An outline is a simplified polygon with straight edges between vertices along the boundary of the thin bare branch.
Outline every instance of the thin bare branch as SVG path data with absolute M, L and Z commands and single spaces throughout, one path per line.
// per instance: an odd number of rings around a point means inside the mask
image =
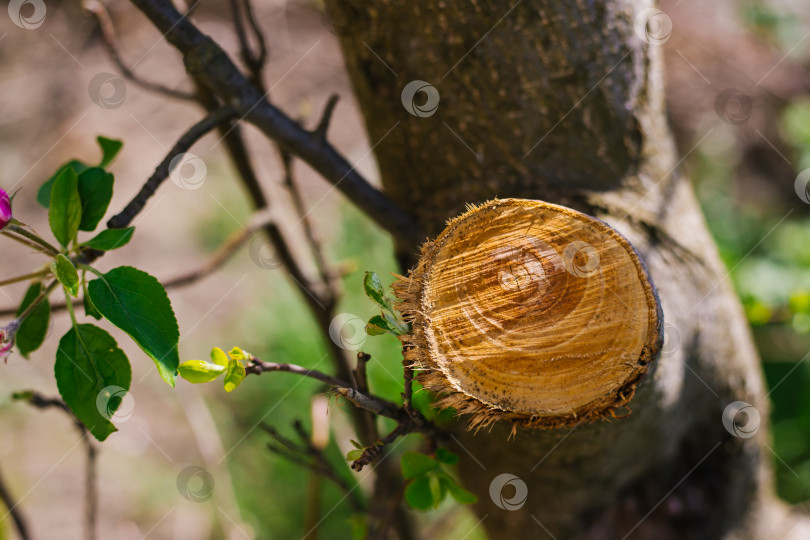
M 329 293 L 330 297 L 336 299 L 339 295 L 338 287 L 335 279 L 336 274 L 330 267 L 326 259 L 320 239 L 309 215 L 304 208 L 302 195 L 293 174 L 292 165 L 292 155 L 278 145 L 278 149 L 284 172 L 284 182 L 292 199 L 295 210 L 302 225 L 304 236 L 310 249 L 322 283 Z
M 85 526 L 86 538 L 89 540 L 96 540 L 97 536 L 97 523 L 98 507 L 97 484 L 97 450 L 95 445 L 85 431 L 84 439 L 86 450 L 86 463 L 85 486 L 86 499 L 85 500 Z
M 0 472 L 0 499 L 7 510 L 7 514 L 11 516 L 18 533 L 21 540 L 32 540 L 32 536 L 29 531 L 27 520 L 19 506 L 19 502 L 14 499 L 4 481 L 2 474 Z
M 85 493 L 85 510 L 84 514 L 85 536 L 87 540 L 96 540 L 98 499 L 97 490 L 97 450 L 86 427 L 73 413 L 63 400 L 59 398 L 48 398 L 35 391 L 30 390 L 12 394 L 12 399 L 19 401 L 24 401 L 35 408 L 44 409 L 54 408 L 62 411 L 70 418 L 80 434 L 85 444 L 86 450 Z
M 367 374 L 367 365 L 371 358 L 369 354 L 359 351 L 357 354 L 357 363 L 354 372 L 357 388 L 362 392 L 367 393 L 369 390 Z
M 230 120 L 236 115 L 233 108 L 226 106 L 211 113 L 187 130 L 178 140 L 134 198 L 120 213 L 112 217 L 107 223 L 108 228 L 114 229 L 127 227 L 138 213 L 142 210 L 148 200 L 171 173 L 173 167 L 177 165 L 175 157 L 188 151 L 199 139 L 222 123 Z
M 169 88 L 159 83 L 145 80 L 133 72 L 126 64 L 121 57 L 118 46 L 118 40 L 114 25 L 104 5 L 96 0 L 84 0 L 82 4 L 83 8 L 94 15 L 98 23 L 102 36 L 110 57 L 117 66 L 123 76 L 127 79 L 147 90 L 162 94 L 171 98 L 186 100 L 195 100 L 196 98 L 193 94 Z
M 262 76 L 267 57 L 267 50 L 265 38 L 254 16 L 252 6 L 249 0 L 230 0 L 233 21 L 240 46 L 240 56 L 250 72 L 250 82 L 265 95 L 265 88 Z M 254 52 L 250 45 L 245 24 L 246 19 L 257 44 L 258 51 Z
M 238 69 L 223 50 L 210 38 L 201 33 L 193 23 L 182 16 L 168 0 L 132 0 L 133 4 L 149 18 L 159 31 L 164 33 L 167 40 L 183 54 L 187 70 L 226 103 L 232 104 L 245 119 L 253 124 L 267 136 L 277 141 L 316 170 L 385 229 L 415 249 L 423 237 L 412 218 L 380 191 L 371 185 L 334 147 L 307 131 L 270 103 L 248 80 Z
M 330 125 L 334 112 L 334 111 L 339 99 L 339 95 L 333 93 L 328 100 L 321 118 L 320 122 L 313 132 L 314 135 L 325 141 L 327 136 L 328 129 Z
M 246 227 L 232 233 L 205 263 L 192 271 L 164 282 L 164 288 L 182 287 L 198 281 L 214 272 L 220 268 L 258 231 L 264 228 L 273 221 L 273 216 L 269 212 L 263 211 L 255 214 Z
M 319 371 L 306 368 L 299 365 L 284 363 L 265 362 L 255 357 L 246 367 L 247 374 L 253 374 L 257 375 L 268 372 L 284 372 L 293 373 L 315 379 L 333 387 L 334 391 L 344 397 L 356 406 L 378 415 L 398 420 L 403 418 L 401 410 L 393 403 L 378 397 L 364 394 L 345 381 Z
M 296 443 L 280 434 L 275 428 L 266 424 L 260 425 L 274 440 L 276 444 L 268 444 L 268 448 L 272 451 L 295 463 L 305 467 L 331 481 L 347 494 L 347 500 L 357 514 L 364 511 L 365 505 L 358 490 L 343 477 L 326 457 L 322 451 L 313 445 L 300 422 L 296 420 L 294 427 L 302 443 Z
M 352 462 L 351 468 L 359 473 L 363 468 L 381 455 L 385 446 L 391 443 L 399 437 L 406 435 L 413 431 L 412 426 L 405 424 L 399 424 L 396 428 L 382 439 L 367 447 L 363 451 L 360 457 Z

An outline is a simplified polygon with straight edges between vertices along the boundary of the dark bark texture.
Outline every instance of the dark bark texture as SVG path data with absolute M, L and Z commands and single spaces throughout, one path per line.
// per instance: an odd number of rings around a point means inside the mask
M 758 360 L 742 311 L 729 285 L 689 183 L 680 172 L 665 117 L 660 46 L 647 43 L 634 32 L 634 21 L 647 2 L 525 0 L 506 3 L 493 0 L 420 2 L 386 0 L 326 0 L 379 164 L 385 190 L 398 206 L 416 217 L 419 227 L 433 238 L 468 203 L 478 203 L 497 197 L 522 197 L 562 204 L 603 219 L 624 234 L 644 258 L 660 294 L 666 326 L 665 350 L 644 379 L 625 419 L 579 425 L 569 430 L 520 430 L 514 440 L 506 440 L 512 426 L 502 425 L 476 433 L 466 431 L 464 418 L 450 427 L 461 461 L 463 483 L 480 497 L 475 510 L 491 538 L 642 538 L 773 539 L 810 537 L 807 523 L 779 503 L 773 493 L 767 421 L 768 404 Z M 755 437 L 734 437 L 721 423 L 724 409 L 738 399 L 754 405 L 763 421 Z M 402 105 L 402 89 L 413 80 L 425 81 L 437 89 L 441 101 L 434 113 L 414 116 Z M 404 236 L 397 245 L 401 261 L 409 265 L 415 261 L 416 245 Z M 524 505 L 515 509 L 500 501 L 512 499 L 520 482 L 528 486 Z M 519 479 L 489 495 L 493 479 L 504 472 Z M 416 94 L 415 106 L 422 106 L 427 95 Z

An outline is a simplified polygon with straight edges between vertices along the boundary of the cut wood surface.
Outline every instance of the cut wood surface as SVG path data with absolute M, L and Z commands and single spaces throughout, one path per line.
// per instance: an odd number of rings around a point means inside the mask
M 409 278 L 396 285 L 406 317 L 413 323 L 413 334 L 402 337 L 407 347 L 407 359 L 423 371 L 418 378 L 429 389 L 445 396 L 439 405 L 472 414 L 471 426 L 482 426 L 502 418 L 531 427 L 554 427 L 606 416 L 631 400 L 637 383 L 660 348 L 662 320 L 656 294 L 645 267 L 626 239 L 602 221 L 564 207 L 534 200 L 506 199 L 483 204 L 450 221 L 436 241 L 424 245 L 420 262 Z

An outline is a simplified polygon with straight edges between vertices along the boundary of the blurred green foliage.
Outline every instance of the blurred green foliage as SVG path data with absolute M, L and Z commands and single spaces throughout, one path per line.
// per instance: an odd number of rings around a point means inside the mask
M 713 143 L 702 145 L 689 166 L 708 223 L 737 292 L 742 300 L 762 361 L 772 403 L 771 418 L 773 429 L 773 457 L 779 495 L 793 503 L 810 499 L 810 391 L 810 295 L 810 213 L 803 208 L 792 211 L 776 202 L 766 203 L 746 195 L 734 176 L 736 161 L 733 133 L 721 136 Z M 803 99 L 786 105 L 779 121 L 782 136 L 792 147 L 791 161 L 797 172 L 810 167 L 810 100 Z M 783 189 L 784 184 L 775 184 L 773 189 Z

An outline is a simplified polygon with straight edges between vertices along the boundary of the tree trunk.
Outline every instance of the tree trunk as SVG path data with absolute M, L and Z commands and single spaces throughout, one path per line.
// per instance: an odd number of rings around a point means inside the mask
M 507 441 L 512 425 L 499 421 L 490 431 L 469 432 L 464 417 L 450 427 L 462 460 L 459 471 L 466 486 L 480 496 L 475 509 L 491 538 L 732 538 L 773 539 L 810 537 L 808 524 L 790 513 L 775 499 L 768 446 L 768 404 L 758 360 L 739 304 L 730 287 L 688 181 L 682 176 L 665 119 L 660 46 L 636 35 L 634 23 L 648 5 L 645 1 L 553 2 L 548 0 L 407 2 L 390 0 L 326 0 L 388 193 L 433 238 L 466 204 L 507 197 L 539 199 L 573 208 L 604 220 L 625 235 L 644 260 L 657 287 L 666 325 L 664 350 L 641 383 L 627 418 L 552 430 L 519 430 L 515 438 Z M 727 406 L 736 401 L 750 403 L 761 415 L 761 426 L 752 437 L 733 436 L 722 420 Z M 398 242 L 399 259 L 409 266 L 415 262 L 416 248 L 406 240 Z M 402 96 L 410 81 L 425 81 L 437 90 L 420 93 Z M 518 478 L 500 487 L 492 481 L 504 472 Z M 520 507 L 521 482 L 528 487 L 524 505 Z

